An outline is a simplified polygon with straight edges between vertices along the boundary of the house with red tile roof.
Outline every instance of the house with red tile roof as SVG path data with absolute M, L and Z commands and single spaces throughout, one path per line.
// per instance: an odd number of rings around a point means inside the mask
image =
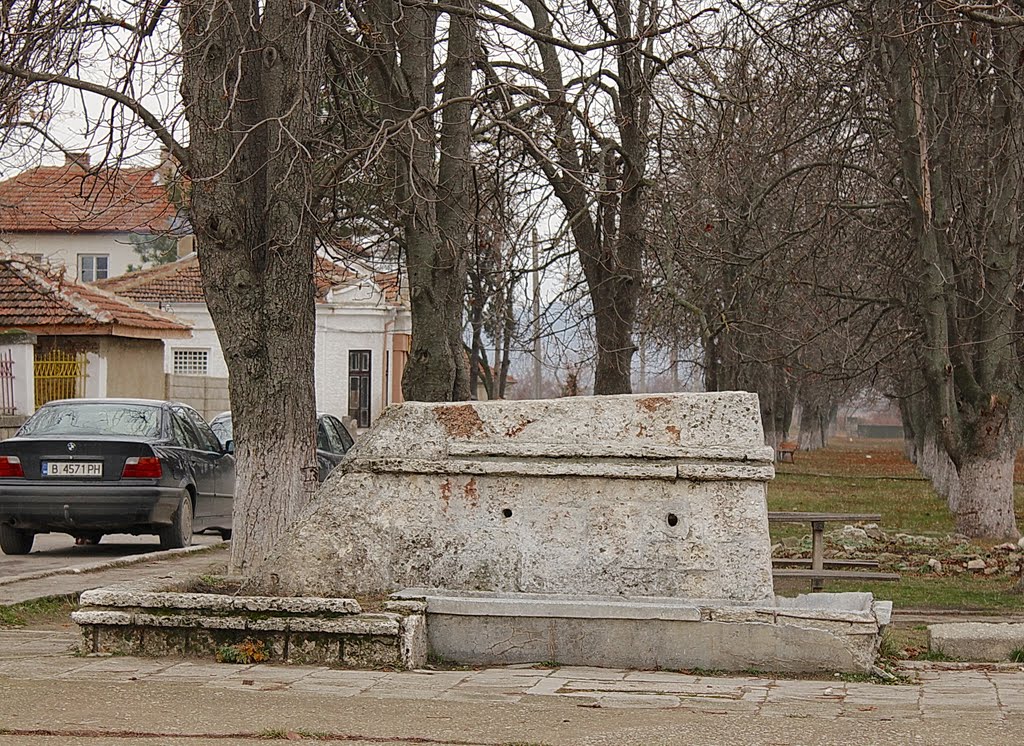
M 314 277 L 316 287 L 315 386 L 318 410 L 353 420 L 357 427 L 368 427 L 387 404 L 402 400 L 401 380 L 410 347 L 411 318 L 405 289 L 398 274 L 375 272 L 357 259 L 344 263 L 317 256 Z M 96 285 L 121 297 L 162 310 L 190 323 L 192 338 L 166 340 L 164 369 L 169 381 L 168 397 L 187 402 L 209 417 L 229 408 L 227 397 L 227 366 L 204 298 L 198 258 L 193 252 L 173 262 L 99 281 Z
M 187 222 L 174 200 L 180 188 L 170 167 L 122 168 L 93 167 L 83 153 L 68 155 L 62 166 L 36 166 L 0 183 L 0 248 L 26 255 L 35 261 L 64 266 L 70 278 L 90 282 L 124 273 L 130 265 L 142 263 L 135 246 L 188 232 Z
M 36 263 L 21 256 L 0 251 L 0 333 L 16 330 L 34 335 L 34 370 L 15 371 L 16 376 L 34 376 L 35 407 L 52 399 L 85 396 L 117 396 L 163 399 L 165 392 L 163 365 L 165 340 L 185 341 L 191 336 L 190 324 L 165 312 L 127 299 L 69 277 L 65 268 Z

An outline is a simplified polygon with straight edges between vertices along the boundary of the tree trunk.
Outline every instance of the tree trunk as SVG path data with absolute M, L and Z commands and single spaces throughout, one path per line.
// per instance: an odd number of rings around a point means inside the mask
M 636 348 L 632 339 L 632 331 L 636 308 L 635 285 L 627 280 L 611 280 L 591 287 L 591 295 L 594 307 L 595 331 L 598 352 L 594 388 L 594 395 L 628 393 L 632 392 L 631 381 L 631 363 Z
M 919 451 L 917 444 L 916 423 L 914 417 L 911 402 L 908 397 L 902 396 L 897 399 L 897 401 L 900 413 L 904 444 L 904 452 L 907 459 L 913 464 L 917 464 Z
M 1014 513 L 1013 490 L 1014 449 L 990 456 L 980 455 L 965 458 L 958 471 L 959 498 L 955 510 L 956 530 L 968 537 L 987 537 L 1002 539 L 1019 539 Z
M 385 119 L 403 125 L 388 141 L 394 172 L 395 201 L 409 273 L 412 326 L 412 345 L 402 381 L 403 395 L 407 400 L 442 401 L 470 398 L 469 368 L 462 338 L 466 263 L 472 221 L 470 215 L 472 168 L 469 158 L 472 69 L 475 52 L 475 24 L 472 0 L 455 0 L 466 13 L 449 15 L 442 117 L 439 137 L 434 117 L 427 113 L 436 107 L 434 52 L 437 33 L 437 9 L 423 6 L 404 6 L 384 0 L 374 0 L 361 9 L 367 13 L 363 40 L 374 62 L 367 68 Z
M 231 565 L 232 574 L 251 573 L 290 526 L 317 488 L 313 359 L 315 315 L 313 269 L 315 223 L 308 199 L 311 193 L 313 156 L 304 143 L 310 142 L 323 75 L 324 26 L 316 16 L 325 11 L 310 2 L 298 13 L 286 2 L 267 2 L 261 17 L 254 3 L 193 0 L 183 3 L 179 20 L 182 40 L 182 91 L 190 133 L 191 220 L 196 233 L 204 289 L 228 367 L 237 461 Z
M 825 447 L 825 431 L 821 424 L 825 417 L 819 405 L 803 402 L 801 408 L 799 430 L 799 446 L 802 451 L 812 451 Z

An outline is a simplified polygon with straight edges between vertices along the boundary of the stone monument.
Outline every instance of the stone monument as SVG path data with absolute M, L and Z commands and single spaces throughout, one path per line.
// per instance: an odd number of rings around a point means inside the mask
M 777 600 L 773 594 L 765 483 L 774 476 L 772 450 L 764 445 L 756 394 L 730 393 L 637 395 L 448 404 L 406 403 L 389 408 L 326 483 L 289 538 L 278 547 L 261 582 L 264 591 L 282 595 L 347 596 L 388 595 L 425 606 L 428 640 L 434 654 L 457 662 L 482 664 L 551 660 L 567 663 L 614 666 L 864 670 L 873 660 L 886 611 L 867 594 L 822 594 Z

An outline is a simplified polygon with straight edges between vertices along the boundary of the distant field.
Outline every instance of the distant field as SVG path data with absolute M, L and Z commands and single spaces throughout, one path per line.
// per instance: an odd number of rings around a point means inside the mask
M 904 457 L 902 441 L 890 440 L 833 440 L 826 450 L 796 453 L 796 463 L 776 464 L 776 478 L 768 485 L 768 508 L 774 511 L 812 511 L 854 513 L 878 513 L 882 515 L 881 527 L 890 535 L 898 532 L 926 536 L 944 536 L 954 532 L 954 524 L 943 500 Z M 899 559 L 911 567 L 898 569 L 904 579 L 897 583 L 862 583 L 855 581 L 835 581 L 828 584 L 826 590 L 868 590 L 881 598 L 892 599 L 899 608 L 952 608 L 986 610 L 1024 609 L 1024 596 L 1008 592 L 1013 581 L 1004 575 L 987 575 L 953 572 L 954 562 L 943 556 L 936 557 L 945 564 L 943 574 L 937 575 L 917 566 L 909 556 Z M 799 537 L 809 533 L 809 527 L 784 524 L 771 526 L 772 539 L 777 542 L 787 537 Z M 808 591 L 808 582 L 776 582 L 777 591 L 785 595 Z M 1024 528 L 1024 488 L 1018 483 L 1015 487 L 1015 502 L 1018 525 Z M 986 557 L 992 546 L 980 543 L 971 548 L 981 557 Z M 1018 458 L 1017 479 L 1024 477 L 1021 460 Z M 879 547 L 879 552 L 893 553 L 894 547 Z M 842 527 L 835 523 L 826 527 L 826 531 Z

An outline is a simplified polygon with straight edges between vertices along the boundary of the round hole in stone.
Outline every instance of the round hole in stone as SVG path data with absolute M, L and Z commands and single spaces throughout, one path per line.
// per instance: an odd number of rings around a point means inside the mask
M 502 510 L 502 513 L 503 517 L 508 518 L 512 517 L 512 511 L 510 508 L 506 508 Z
M 669 526 L 673 527 L 678 524 L 678 519 L 677 515 L 673 513 L 669 513 L 667 516 L 667 522 Z

